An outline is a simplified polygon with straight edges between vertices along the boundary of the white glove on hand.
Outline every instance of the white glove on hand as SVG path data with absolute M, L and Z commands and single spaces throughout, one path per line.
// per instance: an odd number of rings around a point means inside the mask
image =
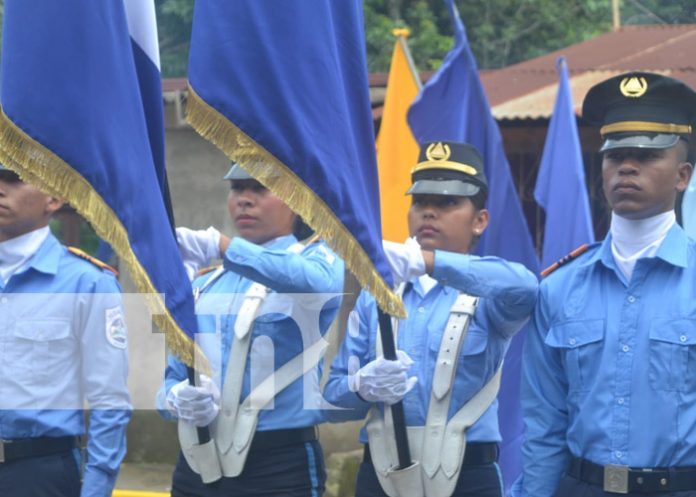
M 200 375 L 200 386 L 194 386 L 189 384 L 187 379 L 173 386 L 169 391 L 166 399 L 168 408 L 174 416 L 181 420 L 192 424 L 198 427 L 203 427 L 209 425 L 217 415 L 219 411 L 220 391 L 208 376 Z
M 386 257 L 391 269 L 396 284 L 409 281 L 426 274 L 425 263 L 420 246 L 414 236 L 406 240 L 404 244 L 387 241 L 383 241 L 383 246 Z
M 405 352 L 397 350 L 397 360 L 393 361 L 380 357 L 366 365 L 348 378 L 350 390 L 357 393 L 364 400 L 370 402 L 384 402 L 390 405 L 399 401 L 417 384 L 417 376 L 408 378 L 406 372 L 414 362 Z
M 221 234 L 217 229 L 210 227 L 205 230 L 193 230 L 184 227 L 176 228 L 176 236 L 183 262 L 190 280 L 193 280 L 198 270 L 202 267 L 206 267 L 210 265 L 210 261 L 219 257 L 219 246 Z

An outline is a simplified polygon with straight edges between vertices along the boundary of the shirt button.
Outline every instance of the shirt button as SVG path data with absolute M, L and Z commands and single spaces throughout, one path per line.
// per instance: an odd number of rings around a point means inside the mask
M 629 295 L 627 299 L 629 303 L 634 303 L 636 299 L 633 295 Z
M 616 451 L 615 454 L 616 457 L 620 459 L 621 458 L 623 457 L 623 453 L 620 451 Z
M 569 344 L 571 345 L 575 345 L 576 343 L 576 339 L 574 338 L 570 338 L 569 340 Z
M 629 346 L 625 345 L 622 346 L 622 351 L 624 352 L 628 352 L 630 350 Z
M 619 405 L 623 405 L 624 403 L 624 398 L 619 398 L 618 397 L 617 402 Z
M 422 306 L 418 308 L 418 312 L 420 313 L 424 313 L 426 311 L 425 307 L 422 307 Z
M 680 341 L 683 343 L 686 342 L 687 338 L 685 335 L 681 335 L 680 337 Z

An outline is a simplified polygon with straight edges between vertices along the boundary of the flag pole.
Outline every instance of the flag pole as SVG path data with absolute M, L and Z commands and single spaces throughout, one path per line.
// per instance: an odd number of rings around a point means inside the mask
M 408 442 L 403 405 L 402 400 L 390 406 L 393 422 L 398 458 L 398 469 L 405 469 L 412 465 L 412 461 Z M 378 318 L 380 330 L 380 335 L 383 352 L 384 357 L 389 360 L 397 360 L 395 342 L 393 332 L 391 316 L 383 312 L 378 306 Z

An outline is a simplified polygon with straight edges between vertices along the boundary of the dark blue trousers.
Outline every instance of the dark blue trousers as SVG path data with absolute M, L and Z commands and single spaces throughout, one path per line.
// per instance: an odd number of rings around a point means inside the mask
M 225 478 L 208 485 L 203 484 L 199 475 L 191 469 L 182 454 L 180 454 L 173 476 L 171 497 L 321 497 L 325 488 L 326 474 L 322 452 L 318 441 L 312 441 L 266 450 L 251 450 L 248 455 L 244 470 L 238 477 Z
M 628 494 L 620 494 L 605 492 L 601 486 L 584 482 L 576 478 L 565 475 L 561 481 L 554 497 L 647 497 L 651 496 L 658 497 L 696 497 L 696 491 L 665 492 L 655 493 L 637 493 L 633 492 Z
M 497 463 L 476 466 L 463 466 L 452 497 L 503 497 L 502 478 Z M 388 497 L 381 487 L 377 478 L 373 464 L 370 460 L 363 460 L 359 468 L 356 485 L 355 497 Z
M 65 453 L 38 457 L 25 458 L 0 464 L 0 496 L 5 497 L 79 497 L 81 487 L 79 470 L 74 455 L 69 452 Z

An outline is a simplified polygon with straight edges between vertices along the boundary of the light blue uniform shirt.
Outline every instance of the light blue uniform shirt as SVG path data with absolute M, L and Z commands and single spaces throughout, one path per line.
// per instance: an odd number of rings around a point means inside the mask
M 521 327 L 528 318 L 536 301 L 537 289 L 537 278 L 522 265 L 494 257 L 480 257 L 436 250 L 434 270 L 431 276 L 439 282 L 425 295 L 418 279 L 414 280 L 405 287 L 403 298 L 409 317 L 399 322 L 397 348 L 406 352 L 414 362 L 407 375 L 418 377 L 418 382 L 403 400 L 406 424 L 410 426 L 423 426 L 426 420 L 432 386 L 432 378 L 443 332 L 450 315 L 450 310 L 460 291 L 481 298 L 460 353 L 448 418 L 450 418 L 489 381 L 501 364 L 511 338 Z M 376 358 L 377 309 L 375 301 L 364 291 L 359 298 L 355 311 L 359 323 L 358 332 L 351 331 L 350 326 L 343 343 L 331 366 L 331 373 L 324 392 L 326 400 L 336 406 L 348 409 L 327 411 L 328 418 L 332 421 L 363 419 L 373 404 L 361 400 L 348 386 L 349 362 L 351 357 L 357 357 L 361 368 Z M 467 432 L 467 441 L 496 442 L 501 440 L 498 424 L 497 399 Z M 367 443 L 364 427 L 360 435 L 361 442 Z
M 526 434 L 523 450 L 524 462 L 523 485 L 525 497 L 552 497 L 572 457 L 581 457 L 602 465 L 612 464 L 645 467 L 696 466 L 696 242 L 688 238 L 679 226 L 673 225 L 654 257 L 638 259 L 629 283 L 617 267 L 611 251 L 611 237 L 595 246 L 572 262 L 558 269 L 542 282 L 539 300 L 524 350 L 522 397 Z
M 215 373 L 214 380 L 223 385 L 233 339 L 236 314 L 246 292 L 254 280 L 273 290 L 265 302 L 273 301 L 274 294 L 332 294 L 317 316 L 321 336 L 325 333 L 338 311 L 343 284 L 344 263 L 322 242 L 309 245 L 298 254 L 286 250 L 298 241 L 291 235 L 278 238 L 260 247 L 239 237 L 235 237 L 224 255 L 225 274 L 205 289 L 197 305 L 199 332 L 213 334 L 220 328 L 222 338 L 217 344 L 222 351 L 210 350 L 209 345 L 214 342 L 200 341 L 208 358 L 220 357 L 222 370 Z M 321 421 L 319 381 L 321 377 L 320 365 L 276 395 L 271 408 L 260 410 L 257 431 L 262 431 L 313 426 Z M 271 313 L 262 313 L 254 322 L 252 330 L 252 351 L 257 344 L 262 344 L 261 356 L 270 353 L 275 370 L 303 351 L 303 339 L 297 322 L 288 316 L 290 309 L 283 308 Z M 216 294 L 236 294 L 236 296 L 224 297 L 225 302 L 229 299 L 229 310 L 222 315 L 203 314 L 200 308 L 206 297 Z M 165 374 L 165 391 L 187 378 L 185 365 L 170 356 Z M 245 369 L 240 401 L 250 394 L 252 364 L 249 356 Z M 212 274 L 208 273 L 194 280 L 194 288 L 202 286 Z M 283 299 L 287 303 L 293 300 Z
M 127 356 L 125 331 L 119 286 L 113 274 L 69 253 L 53 236 L 49 235 L 23 269 L 11 276 L 4 287 L 0 281 L 0 432 L 0 438 L 9 440 L 20 438 L 78 436 L 85 433 L 83 403 L 85 399 L 91 408 L 87 455 L 82 496 L 110 497 L 126 448 L 125 431 L 131 412 L 127 383 Z

